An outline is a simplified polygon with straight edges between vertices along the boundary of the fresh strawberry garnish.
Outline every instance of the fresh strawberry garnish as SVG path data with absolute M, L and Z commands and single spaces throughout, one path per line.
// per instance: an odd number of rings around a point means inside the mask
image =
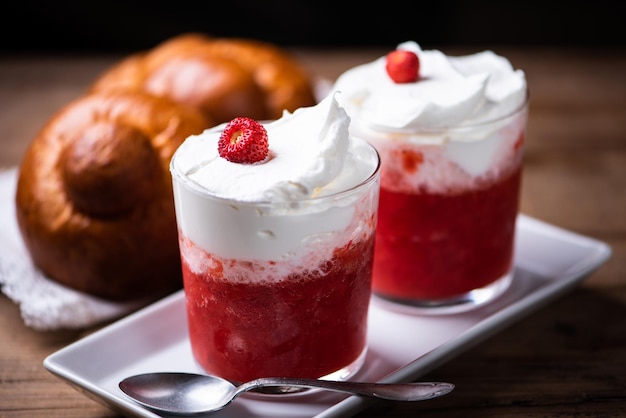
M 264 126 L 255 120 L 247 117 L 237 117 L 226 124 L 218 142 L 218 150 L 220 157 L 236 163 L 253 164 L 264 160 L 268 154 L 268 139 L 267 132 Z
M 386 70 L 391 79 L 396 83 L 408 83 L 417 81 L 419 77 L 420 62 L 418 57 L 414 52 L 406 50 L 395 50 L 387 54 L 386 59 Z

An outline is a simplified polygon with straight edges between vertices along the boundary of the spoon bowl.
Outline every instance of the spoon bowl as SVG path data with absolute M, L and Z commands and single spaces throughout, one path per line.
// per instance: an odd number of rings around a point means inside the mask
M 236 386 L 229 381 L 215 376 L 187 373 L 159 372 L 135 375 L 124 379 L 119 384 L 120 389 L 129 397 L 141 405 L 155 411 L 178 415 L 193 415 L 215 411 L 222 409 L 243 393 L 251 390 L 268 387 L 314 388 L 397 401 L 421 401 L 445 395 L 455 389 L 453 384 L 441 382 L 391 383 L 374 383 L 294 378 L 261 378 Z

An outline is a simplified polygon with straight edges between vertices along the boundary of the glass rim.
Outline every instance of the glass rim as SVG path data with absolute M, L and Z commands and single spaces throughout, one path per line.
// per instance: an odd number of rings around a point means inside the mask
M 297 205 L 313 205 L 320 202 L 339 200 L 346 196 L 352 195 L 357 191 L 368 186 L 378 178 L 381 167 L 381 158 L 377 149 L 367 141 L 357 138 L 365 144 L 367 148 L 371 150 L 375 156 L 376 164 L 371 172 L 367 177 L 351 187 L 324 195 L 299 199 L 275 201 L 265 200 L 240 200 L 216 195 L 191 180 L 175 168 L 176 151 L 170 161 L 170 171 L 173 181 L 177 181 L 188 190 L 201 196 L 235 206 L 254 207 L 294 207 Z

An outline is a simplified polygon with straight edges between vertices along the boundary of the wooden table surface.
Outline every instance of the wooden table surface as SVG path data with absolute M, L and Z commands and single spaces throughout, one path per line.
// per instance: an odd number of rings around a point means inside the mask
M 610 259 L 572 291 L 518 321 L 496 335 L 472 347 L 428 374 L 424 379 L 453 382 L 457 387 L 451 394 L 435 400 L 420 403 L 378 402 L 355 416 L 362 418 L 380 416 L 402 417 L 417 416 L 446 417 L 558 417 L 562 416 L 603 417 L 626 416 L 626 51 L 609 49 L 493 48 L 496 52 L 509 57 L 515 67 L 525 70 L 531 91 L 530 113 L 521 204 L 522 213 L 605 242 L 611 246 L 613 252 Z M 115 417 L 114 412 L 86 397 L 45 370 L 42 363 L 46 356 L 98 329 L 39 332 L 24 326 L 18 307 L 4 295 L 0 295 L 0 417 Z M 0 167 L 13 167 L 19 163 L 26 146 L 46 120 L 63 105 L 79 95 L 99 73 L 118 60 L 120 56 L 0 56 Z M 378 57 L 386 51 L 371 49 L 355 50 L 296 50 L 292 51 L 316 74 L 332 80 L 349 67 Z M 471 52 L 467 49 L 442 48 L 449 53 Z

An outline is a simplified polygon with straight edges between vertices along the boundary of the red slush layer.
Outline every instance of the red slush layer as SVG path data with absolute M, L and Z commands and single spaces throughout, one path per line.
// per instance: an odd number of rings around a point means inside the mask
M 393 298 L 423 300 L 439 300 L 459 296 L 492 283 L 507 273 L 512 265 L 515 227 L 521 178 L 521 164 L 515 171 L 487 186 L 457 194 L 432 194 L 428 193 L 408 194 L 391 191 L 381 187 L 375 255 L 373 290 L 379 294 Z
M 214 263 L 210 271 L 200 274 L 192 272 L 183 256 L 183 265 L 190 337 L 194 357 L 207 372 L 238 381 L 248 381 L 259 377 L 278 376 L 317 378 L 341 369 L 354 362 L 364 350 L 366 342 L 367 318 L 371 286 L 374 241 L 373 237 L 335 249 L 332 259 L 315 268 L 322 271 L 307 270 L 289 275 L 281 280 L 250 282 L 233 281 L 224 276 L 229 264 L 245 263 L 252 272 L 261 270 L 272 263 L 229 260 L 206 254 Z

